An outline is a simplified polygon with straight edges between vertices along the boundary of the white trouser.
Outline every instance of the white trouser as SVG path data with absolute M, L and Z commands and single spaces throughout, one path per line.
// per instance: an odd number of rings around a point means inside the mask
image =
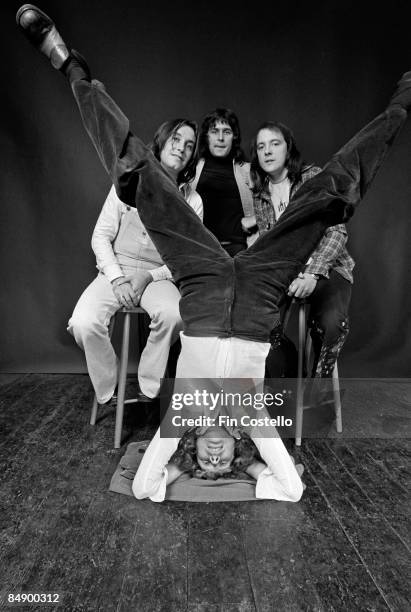
M 185 379 L 194 378 L 245 378 L 264 379 L 266 358 L 270 348 L 270 344 L 241 339 L 236 337 L 223 338 L 211 337 L 199 337 L 187 336 L 180 333 L 182 347 L 177 366 L 176 377 Z
M 107 402 L 113 395 L 117 381 L 118 371 L 117 358 L 108 334 L 108 326 L 111 318 L 120 306 L 112 290 L 111 284 L 103 274 L 99 274 L 96 278 L 86 289 L 81 296 L 68 323 L 68 330 L 74 337 L 78 345 L 84 350 L 89 374 L 99 403 Z M 148 284 L 139 303 L 151 318 L 149 338 L 141 355 L 138 371 L 138 378 L 141 391 L 149 397 L 154 397 L 158 394 L 161 380 L 166 369 L 170 347 L 177 338 L 182 325 L 178 307 L 180 295 L 174 284 L 166 279 Z

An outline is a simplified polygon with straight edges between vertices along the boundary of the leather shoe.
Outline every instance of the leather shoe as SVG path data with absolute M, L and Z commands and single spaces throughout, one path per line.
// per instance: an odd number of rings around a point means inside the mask
M 60 70 L 70 57 L 70 52 L 56 28 L 54 22 L 42 11 L 37 7 L 31 4 L 25 4 L 17 10 L 16 19 L 17 24 L 23 32 L 27 39 L 47 57 L 54 68 Z

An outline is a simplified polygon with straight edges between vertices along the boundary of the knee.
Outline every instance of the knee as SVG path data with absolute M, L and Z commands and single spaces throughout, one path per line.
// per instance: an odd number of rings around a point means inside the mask
M 171 329 L 182 328 L 182 322 L 179 310 L 178 304 L 168 303 L 164 303 L 157 306 L 152 316 L 152 324 L 156 324 L 162 327 Z
M 93 313 L 78 313 L 74 312 L 68 323 L 68 331 L 76 338 L 84 338 L 97 333 L 104 333 L 107 329 L 107 327 L 101 324 Z
M 336 311 L 331 310 L 323 313 L 317 318 L 313 319 L 311 323 L 313 333 L 318 335 L 324 340 L 328 342 L 336 340 L 343 336 L 344 337 L 349 333 L 349 321 L 348 316 L 342 314 Z

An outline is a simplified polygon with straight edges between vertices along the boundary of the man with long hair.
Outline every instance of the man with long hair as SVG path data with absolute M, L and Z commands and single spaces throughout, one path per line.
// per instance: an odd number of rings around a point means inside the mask
M 314 355 L 313 374 L 322 378 L 331 376 L 337 359 L 349 331 L 348 309 L 350 301 L 354 262 L 346 249 L 347 235 L 345 224 L 327 227 L 319 243 L 298 275 L 290 284 L 287 292 L 290 297 L 308 299 L 310 306 L 309 324 L 313 341 Z M 292 131 L 280 122 L 267 121 L 260 125 L 251 146 L 251 175 L 253 183 L 254 205 L 257 225 L 260 233 L 266 232 L 276 224 L 291 200 L 305 182 L 321 172 L 321 168 L 305 164 L 297 147 Z M 281 346 L 281 336 L 277 331 L 278 342 Z
M 257 236 L 253 206 L 253 199 L 250 184 L 250 164 L 245 161 L 244 151 L 241 146 L 241 135 L 238 117 L 233 111 L 227 108 L 217 108 L 205 116 L 200 127 L 199 142 L 199 159 L 193 186 L 202 197 L 204 209 L 204 224 L 217 238 L 226 251 L 232 256 L 247 248 Z
M 162 260 L 135 208 L 125 204 L 119 198 L 113 185 L 103 206 L 92 236 L 92 247 L 96 257 L 99 274 L 82 294 L 69 321 L 68 330 L 74 337 L 78 345 L 84 350 L 89 374 L 99 403 L 103 404 L 110 401 L 115 391 L 118 375 L 117 358 L 109 337 L 108 325 L 115 312 L 122 307 L 131 308 L 140 305 L 150 316 L 150 332 L 138 366 L 139 391 L 137 395 L 138 401 L 150 402 L 158 395 L 167 365 L 171 345 L 176 341 L 182 328 L 179 306 L 180 293 L 173 282 L 171 272 Z M 195 123 L 187 119 L 175 119 L 163 123 L 156 132 L 151 147 L 154 156 L 174 181 L 187 202 L 201 218 L 202 214 L 201 199 L 189 182 L 194 176 L 197 158 L 196 150 L 197 128 Z

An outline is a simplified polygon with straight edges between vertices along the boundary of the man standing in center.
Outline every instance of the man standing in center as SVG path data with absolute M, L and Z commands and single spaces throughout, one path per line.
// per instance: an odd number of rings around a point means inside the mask
M 204 208 L 204 224 L 216 237 L 222 246 L 232 257 L 252 244 L 258 235 L 254 215 L 253 198 L 250 186 L 250 164 L 245 161 L 244 153 L 241 147 L 241 137 L 238 119 L 234 112 L 226 108 L 217 108 L 205 117 L 200 130 L 199 143 L 200 158 L 192 186 L 201 196 Z

